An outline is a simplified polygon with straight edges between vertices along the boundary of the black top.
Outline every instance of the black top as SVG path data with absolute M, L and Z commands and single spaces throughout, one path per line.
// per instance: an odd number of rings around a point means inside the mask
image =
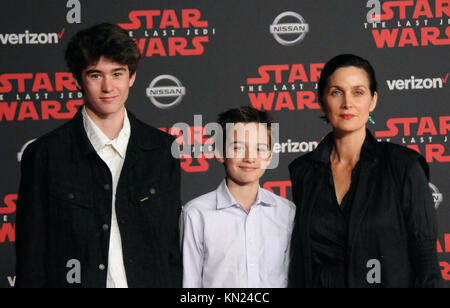
M 82 115 L 79 111 L 72 120 L 29 145 L 25 151 L 21 165 L 22 169 L 17 209 L 16 227 L 17 287 L 82 287 L 97 288 L 106 287 L 107 275 L 110 228 L 103 228 L 111 223 L 112 178 L 108 167 L 96 153 L 84 130 Z M 179 244 L 178 219 L 181 211 L 180 188 L 180 163 L 170 154 L 173 137 L 143 123 L 128 112 L 131 130 L 126 156 L 117 189 L 115 207 L 122 240 L 123 259 L 129 288 L 182 287 L 182 262 Z M 69 280 L 68 272 L 75 268 L 67 265 L 70 260 L 81 263 L 81 276 L 79 282 Z
M 438 287 L 442 280 L 437 259 L 435 210 L 431 192 L 428 185 L 429 180 L 428 166 L 423 157 L 413 150 L 392 143 L 378 142 L 367 130 L 367 136 L 361 150 L 361 158 L 352 177 L 352 185 L 340 212 L 336 212 L 336 203 L 330 180 L 330 155 L 334 142 L 333 133 L 329 134 L 319 145 L 316 150 L 297 159 L 289 165 L 294 201 L 297 207 L 291 243 L 291 257 L 288 287 L 311 287 L 323 285 L 342 285 L 350 287 Z M 334 262 L 339 264 L 331 270 L 343 272 L 343 279 L 317 279 L 319 272 L 324 269 L 330 278 L 330 266 Z M 381 281 L 367 279 L 373 265 L 373 261 L 378 261 L 381 268 Z M 335 254 L 335 258 L 330 258 L 331 254 Z
M 328 182 L 323 188 L 323 193 L 319 195 L 317 199 L 311 214 L 311 237 L 313 276 L 314 287 L 323 288 L 342 288 L 347 287 L 346 276 L 346 271 L 348 226 L 351 210 L 353 207 L 353 201 L 359 174 L 359 162 L 355 167 L 352 172 L 351 184 L 349 189 L 342 200 L 340 206 L 337 200 L 334 184 L 333 174 L 330 161 L 327 165 L 328 173 Z

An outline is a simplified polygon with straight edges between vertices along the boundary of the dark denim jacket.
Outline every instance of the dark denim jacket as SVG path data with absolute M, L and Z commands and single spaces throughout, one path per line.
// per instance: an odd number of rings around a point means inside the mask
M 22 174 L 18 198 L 16 223 L 17 287 L 105 287 L 106 283 L 111 219 L 112 179 L 109 169 L 97 154 L 87 138 L 82 121 L 82 116 L 79 111 L 74 119 L 52 132 L 42 137 L 27 147 L 22 160 Z M 181 211 L 180 190 L 180 162 L 172 157 L 170 150 L 174 138 L 139 121 L 129 112 L 131 133 L 126 156 L 116 193 L 116 210 L 121 234 L 124 262 L 129 287 L 181 287 L 182 267 L 179 240 L 178 219 Z M 81 267 L 81 283 L 70 284 L 67 277 L 72 268 L 70 260 L 77 260 Z

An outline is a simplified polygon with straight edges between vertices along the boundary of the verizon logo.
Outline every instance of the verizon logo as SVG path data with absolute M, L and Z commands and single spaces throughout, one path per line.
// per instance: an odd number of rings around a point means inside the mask
M 432 89 L 436 89 L 443 88 L 444 84 L 448 82 L 449 73 L 447 73 L 446 77 L 442 78 L 416 78 L 412 75 L 410 79 L 386 80 L 389 90 L 393 91 L 396 90 L 402 91 L 403 90 L 413 90 Z
M 37 45 L 54 44 L 58 44 L 60 39 L 62 39 L 65 32 L 65 27 L 58 33 L 33 33 L 27 30 L 23 33 L 8 33 L 4 34 L 0 33 L 0 41 L 2 45 Z

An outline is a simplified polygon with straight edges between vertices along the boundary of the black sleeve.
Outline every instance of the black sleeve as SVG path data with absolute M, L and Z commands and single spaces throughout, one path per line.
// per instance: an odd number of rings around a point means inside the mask
M 403 189 L 403 203 L 408 234 L 408 240 L 411 259 L 415 273 L 415 279 L 414 286 L 417 288 L 426 288 L 439 287 L 441 283 L 441 276 L 438 264 L 437 255 L 436 215 L 432 198 L 432 194 L 428 184 L 428 166 L 422 156 L 411 165 L 406 172 Z
M 36 151 L 33 143 L 25 151 L 21 163 L 21 177 L 18 198 L 16 217 L 16 240 L 15 244 L 16 250 L 16 287 L 20 288 L 27 287 L 45 287 L 46 283 L 46 232 L 47 218 L 46 212 L 48 198 L 47 191 L 47 172 L 46 168 L 47 164 L 45 151 Z
M 293 201 L 296 206 L 296 212 L 294 220 L 294 224 L 290 244 L 290 259 L 288 277 L 288 288 L 299 288 L 304 287 L 303 279 L 304 275 L 302 268 L 302 256 L 301 258 L 302 248 L 300 245 L 301 241 L 300 226 L 299 222 L 300 218 L 301 206 L 300 202 L 301 198 L 301 188 L 300 183 L 297 182 L 298 178 L 297 176 L 298 172 L 298 168 L 294 164 L 290 164 L 289 169 L 290 177 L 292 185 L 292 189 Z
M 295 164 L 291 164 L 290 166 L 289 164 L 289 170 L 290 178 L 292 186 L 292 191 L 293 201 L 296 206 L 297 206 L 297 202 L 299 201 L 299 196 L 300 192 L 298 188 L 297 177 L 296 179 L 297 169 L 298 169 Z
M 170 177 L 173 184 L 173 193 L 170 197 L 170 224 L 169 233 L 170 231 L 169 240 L 169 268 L 170 272 L 169 274 L 171 283 L 170 287 L 177 288 L 181 288 L 182 284 L 182 261 L 180 243 L 180 230 L 179 221 L 182 207 L 181 202 L 181 194 L 180 190 L 181 182 L 181 171 L 179 159 L 171 158 L 171 165 L 169 171 Z

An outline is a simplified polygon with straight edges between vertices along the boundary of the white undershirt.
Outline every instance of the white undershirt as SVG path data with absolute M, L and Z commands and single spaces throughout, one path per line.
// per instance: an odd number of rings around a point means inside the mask
M 125 158 L 131 130 L 130 124 L 126 110 L 125 112 L 124 125 L 117 138 L 111 141 L 97 126 L 92 120 L 87 113 L 84 106 L 82 110 L 84 127 L 88 137 L 95 150 L 102 160 L 106 163 L 110 170 L 113 182 L 112 215 L 110 231 L 109 260 L 107 270 L 107 288 L 128 288 L 126 275 L 123 258 L 122 245 L 121 237 L 119 227 L 117 220 L 115 207 L 117 186 Z

